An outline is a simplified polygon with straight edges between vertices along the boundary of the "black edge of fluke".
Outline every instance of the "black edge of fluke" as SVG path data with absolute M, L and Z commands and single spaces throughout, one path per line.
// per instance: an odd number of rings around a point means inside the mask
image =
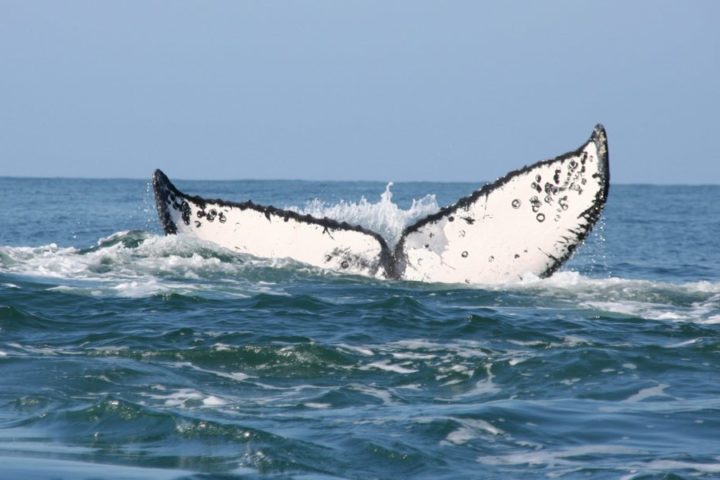
M 602 200 L 603 206 L 606 201 L 609 191 L 610 178 L 609 159 L 609 154 L 606 130 L 602 124 L 598 123 L 594 128 L 590 141 L 594 142 L 598 151 L 599 159 L 602 163 L 601 173 L 604 184 L 604 188 L 602 194 Z
M 177 233 L 177 227 L 173 221 L 168 210 L 168 198 L 171 191 L 179 192 L 169 180 L 167 176 L 160 170 L 156 169 L 153 175 L 152 181 L 155 200 L 160 222 L 163 228 L 164 232 L 168 235 Z
M 578 246 L 582 244 L 589 234 L 600 217 L 606 203 L 609 191 L 610 176 L 609 161 L 609 151 L 607 141 L 607 135 L 604 126 L 599 123 L 594 127 L 593 132 L 589 140 L 582 146 L 578 150 L 582 149 L 591 142 L 595 143 L 598 154 L 598 158 L 600 165 L 598 174 L 602 183 L 603 187 L 596 195 L 592 205 L 588 209 L 581 213 L 580 217 L 584 217 L 588 222 L 586 227 L 577 234 L 577 240 L 574 244 L 568 245 L 568 249 L 563 257 L 553 259 L 553 263 L 540 276 L 544 278 L 549 277 L 561 267 L 565 262 L 571 258 Z

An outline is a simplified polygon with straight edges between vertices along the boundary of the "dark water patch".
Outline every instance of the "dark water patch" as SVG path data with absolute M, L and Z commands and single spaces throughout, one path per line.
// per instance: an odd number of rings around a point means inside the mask
M 363 475 L 376 476 L 380 478 L 390 478 L 398 476 L 406 478 L 416 477 L 419 473 L 438 466 L 444 466 L 444 462 L 440 459 L 430 457 L 424 452 L 401 442 L 400 440 L 383 442 L 367 440 L 361 441 L 355 438 L 349 453 L 362 464 L 366 466 L 363 470 Z
M 285 345 L 248 345 L 218 349 L 196 349 L 173 353 L 173 358 L 179 361 L 189 361 L 196 365 L 210 368 L 215 367 L 226 369 L 240 369 L 245 373 L 260 375 L 265 378 L 289 378 L 293 377 L 312 378 L 335 374 L 342 374 L 343 369 L 354 363 L 350 357 L 336 349 L 310 343 Z
M 272 311 L 290 312 L 298 314 L 322 314 L 323 310 L 333 305 L 329 303 L 321 300 L 310 295 L 294 295 L 292 296 L 282 295 L 258 294 L 248 302 L 248 307 L 258 309 L 266 309 Z
M 0 332 L 4 332 L 21 331 L 26 329 L 47 330 L 58 326 L 57 323 L 51 320 L 22 310 L 13 306 L 0 304 Z
M 84 407 L 50 413 L 25 422 L 14 438 L 21 445 L 61 442 L 74 448 L 78 453 L 70 450 L 60 453 L 59 458 L 70 458 L 85 461 L 137 465 L 147 468 L 176 468 L 222 472 L 242 466 L 264 471 L 278 472 L 287 471 L 322 472 L 318 460 L 326 458 L 327 449 L 321 446 L 266 432 L 262 430 L 237 424 L 192 417 L 169 409 L 157 410 L 143 405 L 112 398 L 107 398 Z M 12 446 L 0 442 L 0 449 L 8 453 L 17 453 Z M 44 432 L 42 438 L 31 432 Z
M 398 313 L 415 318 L 416 314 L 420 318 L 425 318 L 430 314 L 427 307 L 413 296 L 407 295 L 393 295 L 388 298 L 379 301 L 368 303 L 363 305 L 363 310 L 370 311 L 376 311 Z

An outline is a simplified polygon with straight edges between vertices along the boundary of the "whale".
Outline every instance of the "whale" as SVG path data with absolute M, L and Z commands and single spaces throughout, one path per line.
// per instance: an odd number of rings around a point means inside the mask
M 242 202 L 206 198 L 181 192 L 160 169 L 154 172 L 152 183 L 160 223 L 166 235 L 187 235 L 211 242 L 238 253 L 257 257 L 289 259 L 323 269 L 383 279 L 438 283 L 499 284 L 521 280 L 529 275 L 548 277 L 560 268 L 575 252 L 601 217 L 608 196 L 610 175 L 607 136 L 604 127 L 598 123 L 587 141 L 576 150 L 517 169 L 406 227 L 393 249 L 381 235 L 361 226 L 326 218 L 320 218 L 273 206 L 257 204 L 250 200 Z

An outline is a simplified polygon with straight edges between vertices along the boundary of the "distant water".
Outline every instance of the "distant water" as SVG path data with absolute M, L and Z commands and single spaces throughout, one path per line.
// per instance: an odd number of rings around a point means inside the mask
M 612 186 L 604 220 L 568 265 L 553 277 L 491 287 L 386 282 L 330 273 L 288 261 L 247 258 L 203 242 L 161 235 L 148 183 L 138 180 L 0 179 L 0 479 L 158 478 L 163 479 L 299 478 L 303 479 L 612 478 L 635 479 L 720 477 L 720 187 Z M 395 238 L 403 225 L 473 191 L 477 184 L 409 184 L 251 181 L 227 182 L 176 182 L 186 192 L 241 201 L 247 199 L 362 223 Z

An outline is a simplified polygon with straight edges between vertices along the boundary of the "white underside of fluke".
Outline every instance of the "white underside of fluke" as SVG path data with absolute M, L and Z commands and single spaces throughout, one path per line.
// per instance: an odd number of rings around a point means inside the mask
M 155 182 L 156 196 L 165 228 L 168 233 L 190 234 L 205 240 L 211 241 L 236 252 L 270 258 L 288 258 L 314 266 L 368 276 L 386 276 L 382 264 L 383 252 L 388 252 L 382 238 L 360 228 L 326 219 L 322 220 L 288 211 L 255 205 L 249 202 L 237 204 L 216 200 L 208 200 L 184 195 L 160 177 L 163 173 L 156 173 Z
M 514 171 L 468 196 L 406 228 L 392 253 L 381 236 L 361 227 L 247 202 L 239 203 L 190 196 L 178 191 L 161 171 L 156 171 L 153 182 L 160 219 L 167 234 L 190 234 L 237 252 L 271 258 L 289 258 L 318 267 L 367 276 L 434 282 L 486 284 L 514 281 L 528 274 L 547 276 L 557 270 L 583 240 L 599 217 L 607 197 L 609 178 L 607 142 L 604 129 L 598 124 L 589 141 L 576 151 Z

